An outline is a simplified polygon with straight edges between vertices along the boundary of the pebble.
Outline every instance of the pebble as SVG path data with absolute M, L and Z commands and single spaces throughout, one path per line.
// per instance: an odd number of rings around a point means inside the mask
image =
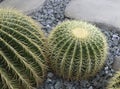
M 112 40 L 119 40 L 120 38 L 118 35 L 119 34 L 114 34 L 112 38 Z
M 113 66 L 114 70 L 119 71 L 120 69 L 120 56 L 116 56 L 115 59 L 114 64 L 113 62 Z
M 51 78 L 55 75 L 51 72 L 50 72 L 47 74 L 48 78 Z
M 43 89 L 54 89 L 54 86 L 49 84 L 45 84 L 45 88 Z
M 55 89 L 59 89 L 62 88 L 61 82 L 59 81 L 57 81 L 55 85 Z
M 103 69 L 108 70 L 108 66 L 107 66 Z
M 92 85 L 91 87 L 90 85 L 89 89 L 93 89 Z
M 52 81 L 49 77 L 46 81 L 46 83 L 51 84 L 52 84 Z

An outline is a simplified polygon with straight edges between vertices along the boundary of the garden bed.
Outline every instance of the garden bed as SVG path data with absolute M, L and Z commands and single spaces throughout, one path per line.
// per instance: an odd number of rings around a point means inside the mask
M 49 70 L 51 72 L 48 72 L 47 77 L 44 83 L 39 89 L 105 89 L 106 85 L 107 84 L 109 79 L 113 77 L 114 73 L 116 72 L 113 68 L 113 64 L 115 60 L 116 57 L 119 56 L 120 56 L 120 35 L 119 28 L 116 28 L 112 26 L 107 25 L 100 23 L 94 23 L 94 25 L 95 25 L 102 30 L 102 31 L 106 36 L 108 40 L 109 50 L 108 58 L 107 59 L 105 64 L 103 68 L 97 75 L 93 77 L 89 80 L 75 81 L 67 81 L 61 78 L 56 75 L 51 71 Z
M 99 28 L 102 32 L 106 35 L 109 48 L 108 52 L 108 56 L 104 66 L 96 75 L 97 76 L 92 77 L 88 80 L 70 81 L 68 81 L 56 75 L 52 70 L 48 70 L 47 75 L 43 83 L 38 89 L 106 89 L 107 84 L 110 78 L 111 79 L 114 75 L 114 74 L 120 67 L 120 65 L 119 64 L 115 64 L 118 58 L 119 60 L 120 56 L 120 29 L 113 26 L 102 23 L 90 22 L 92 24 Z M 64 12 L 65 12 L 66 5 L 68 4 L 70 0 L 46 0 L 44 3 L 43 7 L 39 9 L 39 8 L 33 12 L 28 15 L 29 16 L 30 16 L 35 20 L 39 22 L 42 26 L 42 30 L 46 32 L 45 33 L 48 37 L 49 35 L 49 34 L 54 27 L 59 24 L 66 20 L 73 20 L 72 18 L 68 18 L 66 17 Z M 0 0 L 1 3 L 4 0 Z
M 47 75 L 47 77 L 43 85 L 38 89 L 105 89 L 106 85 L 107 84 L 109 79 L 112 77 L 115 72 L 115 70 L 113 68 L 113 64 L 115 60 L 116 57 L 120 56 L 120 29 L 113 26 L 107 25 L 103 23 L 92 23 L 102 30 L 102 31 L 106 36 L 108 40 L 109 48 L 109 52 L 107 60 L 104 67 L 103 68 L 98 74 L 89 80 L 75 81 L 67 81 L 61 78 L 56 75 L 50 70 L 49 71 Z M 70 0 L 67 0 L 66 2 L 63 0 L 49 0 L 51 1 L 46 1 L 42 9 L 32 13 L 29 15 L 34 19 L 38 21 L 42 24 L 43 28 L 44 31 L 49 34 L 51 31 L 55 26 L 63 21 L 70 19 L 72 18 L 69 18 L 65 17 L 64 12 L 65 8 L 67 4 Z

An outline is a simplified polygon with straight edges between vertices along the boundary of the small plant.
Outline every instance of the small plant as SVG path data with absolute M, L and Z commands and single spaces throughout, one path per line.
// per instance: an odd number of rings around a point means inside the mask
M 111 78 L 106 89 L 120 89 L 120 71 L 116 73 L 112 79 Z
M 49 37 L 49 43 L 51 54 L 51 58 L 50 63 L 51 67 L 57 75 L 61 76 L 66 79 L 71 80 L 87 79 L 88 78 L 91 76 L 94 76 L 102 67 L 103 66 L 107 56 L 107 51 L 108 47 L 107 43 L 106 38 L 102 32 L 96 27 L 88 23 L 80 21 L 65 21 L 54 29 Z
M 45 44 L 46 40 L 41 30 L 35 22 L 30 18 L 14 10 L 0 9 L 0 89 L 36 89 L 42 82 L 46 72 L 45 60 L 46 56 L 44 54 L 45 48 Z

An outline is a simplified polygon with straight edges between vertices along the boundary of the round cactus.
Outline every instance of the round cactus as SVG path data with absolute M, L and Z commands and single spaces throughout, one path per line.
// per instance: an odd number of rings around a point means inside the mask
M 120 71 L 116 73 L 112 79 L 111 78 L 106 89 L 120 89 Z
M 51 54 L 51 59 L 50 61 L 51 67 L 55 73 L 64 78 L 69 80 L 73 80 L 86 79 L 90 77 L 90 76 L 94 76 L 102 67 L 103 66 L 106 59 L 108 46 L 107 47 L 107 42 L 106 38 L 102 32 L 96 27 L 88 23 L 80 21 L 65 21 L 60 25 L 56 27 L 50 35 L 49 38 L 49 43 Z
M 45 67 L 46 60 L 45 62 L 46 56 L 44 55 L 45 53 L 45 45 L 46 39 L 43 33 L 39 27 L 31 18 L 24 15 L 14 10 L 2 9 L 0 9 L 0 89 L 33 89 L 39 86 L 39 84 L 41 84 L 46 73 L 46 65 Z

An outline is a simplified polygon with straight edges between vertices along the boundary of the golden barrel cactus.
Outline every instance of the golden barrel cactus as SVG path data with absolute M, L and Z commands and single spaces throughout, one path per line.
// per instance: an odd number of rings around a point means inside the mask
M 109 83 L 108 84 L 106 89 L 120 89 L 120 71 L 119 71 L 112 77 L 114 78 L 110 79 Z
M 49 37 L 49 44 L 51 53 L 51 57 L 50 62 L 51 67 L 55 73 L 64 78 L 69 80 L 73 80 L 86 79 L 90 77 L 90 76 L 94 76 L 102 67 L 103 66 L 107 56 L 107 52 L 108 46 L 106 38 L 104 34 L 96 27 L 86 22 L 78 21 L 66 21 L 56 27 L 52 32 Z
M 46 72 L 46 68 L 45 63 L 46 63 L 45 58 L 46 60 L 45 51 L 45 45 L 46 39 L 38 25 L 29 17 L 26 16 L 14 10 L 2 9 L 0 9 L 0 89 L 36 89 L 42 82 Z

